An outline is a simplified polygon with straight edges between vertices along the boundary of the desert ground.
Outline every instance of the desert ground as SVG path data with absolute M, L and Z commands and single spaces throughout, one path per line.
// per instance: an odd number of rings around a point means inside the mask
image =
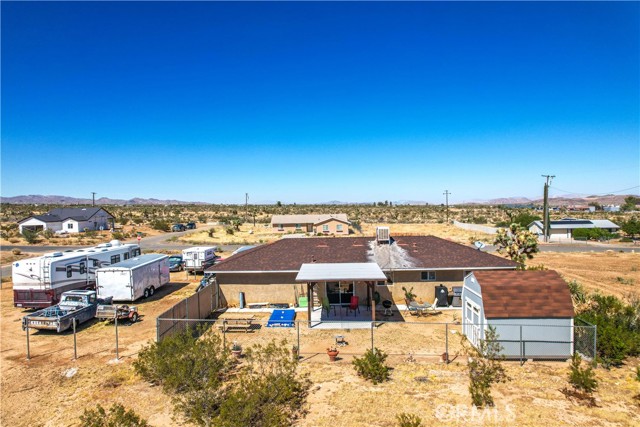
M 418 414 L 427 425 L 434 423 L 445 426 L 542 426 L 633 426 L 640 424 L 640 403 L 632 397 L 640 393 L 640 383 L 633 380 L 638 360 L 630 360 L 621 368 L 595 370 L 601 386 L 596 393 L 597 407 L 589 408 L 567 399 L 560 390 L 567 385 L 568 362 L 506 362 L 511 381 L 494 387 L 496 407 L 479 413 L 471 408 L 467 390 L 466 357 L 462 351 L 460 336 L 454 325 L 449 331 L 450 354 L 453 361 L 448 365 L 441 362 L 440 355 L 444 348 L 445 329 L 440 323 L 455 321 L 453 311 L 418 318 L 406 316 L 411 323 L 385 324 L 374 330 L 374 344 L 390 354 L 388 361 L 393 368 L 391 381 L 375 386 L 357 377 L 350 363 L 354 355 L 361 353 L 370 346 L 370 330 L 311 330 L 300 327 L 301 358 L 300 370 L 309 374 L 313 384 L 308 401 L 308 414 L 297 426 L 395 426 L 395 415 L 402 412 Z M 119 360 L 115 360 L 115 332 L 113 324 L 92 322 L 82 326 L 77 334 L 78 359 L 73 361 L 73 333 L 32 332 L 30 336 L 31 360 L 26 361 L 26 337 L 19 324 L 24 311 L 13 307 L 10 283 L 4 283 L 0 292 L 1 336 L 1 397 L 0 424 L 10 426 L 79 426 L 78 418 L 84 408 L 92 408 L 98 403 L 107 406 L 117 401 L 133 409 L 155 426 L 185 425 L 173 414 L 168 398 L 159 388 L 150 386 L 135 375 L 132 364 L 139 350 L 155 336 L 155 319 L 160 313 L 194 291 L 198 281 L 188 281 L 184 273 L 173 273 L 171 282 L 148 300 L 138 303 L 143 320 L 133 325 L 122 324 L 119 328 Z M 568 280 L 576 279 L 590 289 L 620 295 L 640 282 L 637 270 L 639 254 L 611 252 L 602 254 L 584 253 L 540 253 L 532 263 L 556 269 Z M 226 342 L 237 341 L 246 346 L 253 342 L 286 339 L 289 346 L 297 343 L 297 330 L 260 327 L 249 333 L 226 333 Z M 330 363 L 324 351 L 334 340 L 334 334 L 344 334 L 350 345 L 342 347 L 338 362 Z M 633 285 L 622 285 L 617 277 L 633 280 Z M 258 323 L 267 319 L 265 314 L 257 314 Z M 401 320 L 404 313 L 395 313 L 394 319 Z M 411 352 L 415 361 L 408 361 Z

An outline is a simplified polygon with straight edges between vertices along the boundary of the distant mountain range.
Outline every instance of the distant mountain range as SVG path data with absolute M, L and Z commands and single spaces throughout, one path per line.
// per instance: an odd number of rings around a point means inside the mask
M 27 196 L 0 197 L 0 202 L 8 204 L 43 204 L 66 205 L 92 205 L 92 199 L 86 198 L 76 198 L 67 196 L 49 195 L 25 195 Z M 190 202 L 175 200 L 161 200 L 153 198 L 148 199 L 140 198 L 133 198 L 128 200 L 120 199 L 114 199 L 102 197 L 95 200 L 96 205 L 175 205 L 196 204 L 203 205 L 209 203 L 197 202 Z
M 0 197 L 0 203 L 9 204 L 41 204 L 64 205 L 90 205 L 93 201 L 88 198 L 78 198 L 54 195 L 24 195 L 26 196 Z M 591 203 L 597 203 L 601 205 L 619 205 L 624 204 L 624 199 L 630 195 L 606 195 L 600 196 L 593 195 L 581 197 L 559 196 L 549 198 L 550 206 L 585 206 Z M 189 204 L 204 205 L 211 204 L 204 202 L 193 202 L 174 200 L 163 200 L 152 198 L 114 199 L 102 197 L 95 200 L 97 205 L 184 205 Z M 476 200 L 460 204 L 495 205 L 541 205 L 543 202 L 542 198 L 536 199 L 531 199 L 524 197 L 510 197 L 485 200 Z M 421 205 L 432 204 L 425 201 L 401 200 L 391 202 L 395 205 Z M 347 205 L 351 204 L 370 205 L 375 202 L 355 203 L 335 200 L 316 204 L 337 205 Z M 261 204 L 276 204 L 274 202 Z

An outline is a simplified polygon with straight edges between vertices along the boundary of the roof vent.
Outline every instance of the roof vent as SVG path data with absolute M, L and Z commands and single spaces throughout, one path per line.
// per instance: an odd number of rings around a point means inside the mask
M 110 244 L 111 245 L 115 247 L 121 246 L 122 244 L 119 240 L 115 240 L 115 239 L 111 241 Z
M 376 230 L 376 242 L 379 244 L 389 244 L 390 242 L 390 231 L 389 227 L 377 227 Z
M 63 255 L 63 253 L 61 252 L 55 252 L 51 255 L 54 257 L 59 257 Z

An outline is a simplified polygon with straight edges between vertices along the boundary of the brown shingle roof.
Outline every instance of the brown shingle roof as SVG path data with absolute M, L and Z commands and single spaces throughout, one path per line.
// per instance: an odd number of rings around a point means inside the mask
M 322 263 L 352 263 L 371 262 L 370 243 L 373 237 L 345 237 L 343 238 L 304 238 L 284 239 L 240 253 L 208 269 L 213 272 L 252 271 L 298 271 L 303 263 L 317 262 Z M 409 266 L 400 267 L 389 265 L 383 260 L 376 260 L 382 269 L 394 268 L 437 269 L 451 268 L 471 270 L 475 268 L 515 268 L 517 264 L 509 260 L 479 251 L 469 247 L 432 236 L 404 236 L 395 238 L 395 243 L 409 258 Z
M 574 310 L 571 297 L 567 283 L 554 271 L 509 271 L 504 270 L 500 271 L 474 271 L 474 275 L 481 289 L 485 316 L 487 319 L 494 318 L 569 318 L 574 316 Z

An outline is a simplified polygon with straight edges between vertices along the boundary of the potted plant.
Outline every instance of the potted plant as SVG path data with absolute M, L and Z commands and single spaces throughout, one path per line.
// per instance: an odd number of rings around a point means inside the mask
M 335 362 L 336 360 L 336 358 L 339 353 L 336 346 L 329 346 L 331 347 L 327 348 L 327 353 L 331 362 Z
M 242 354 L 242 346 L 238 343 L 234 341 L 231 348 L 231 352 L 236 358 L 240 358 Z

